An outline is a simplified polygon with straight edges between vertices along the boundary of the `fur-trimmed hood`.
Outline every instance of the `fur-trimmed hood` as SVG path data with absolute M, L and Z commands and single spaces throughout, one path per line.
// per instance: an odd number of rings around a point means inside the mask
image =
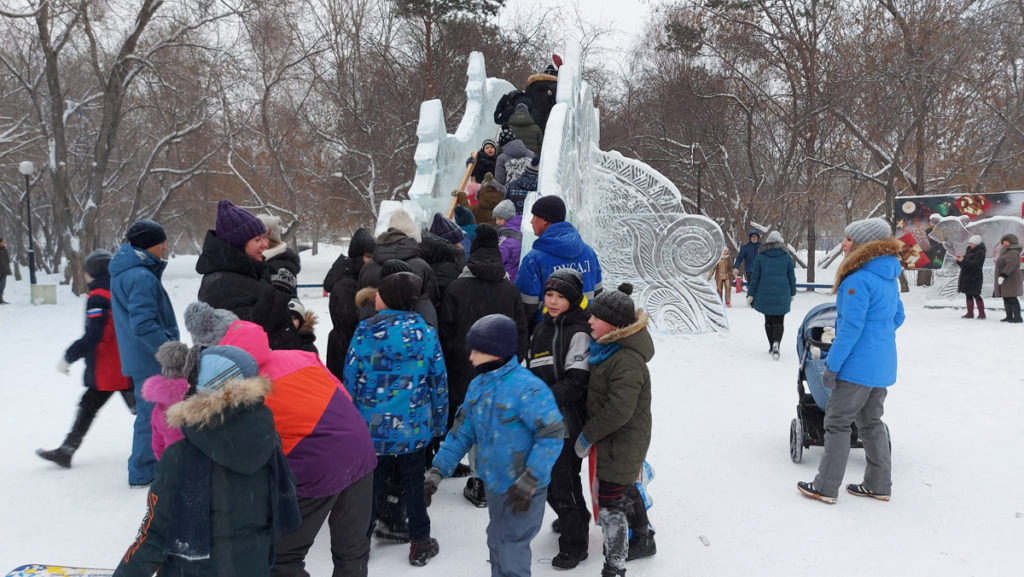
M 529 76 L 526 85 L 528 86 L 534 82 L 545 81 L 558 83 L 558 77 L 549 74 L 543 73 L 536 73 Z
M 377 292 L 376 287 L 369 286 L 357 291 L 355 298 L 355 304 L 358 309 L 368 303 L 372 305 L 374 303 Z
M 760 247 L 756 250 L 759 254 L 769 250 L 776 249 L 788 254 L 788 252 L 786 244 L 782 242 L 766 242 L 764 243 L 759 243 Z
M 597 342 L 601 344 L 615 343 L 624 348 L 629 348 L 637 352 L 648 362 L 653 358 L 654 350 L 653 340 L 646 328 L 649 322 L 649 315 L 642 309 L 636 309 L 636 321 L 625 327 L 618 328 L 601 337 Z
M 271 391 L 271 381 L 265 377 L 259 376 L 251 378 L 233 381 L 218 390 L 209 392 L 199 392 L 184 400 L 171 406 L 166 413 L 167 424 L 174 427 L 189 427 L 204 428 L 222 423 L 231 410 L 248 405 L 262 404 L 264 399 Z
M 871 266 L 872 272 L 886 279 L 894 279 L 898 277 L 902 269 L 899 260 L 903 245 L 900 241 L 893 239 L 884 239 L 869 242 L 857 247 L 845 257 L 838 270 L 832 292 L 836 294 L 840 285 L 851 274 L 867 266 L 870 261 L 880 257 L 890 256 L 894 259 Z

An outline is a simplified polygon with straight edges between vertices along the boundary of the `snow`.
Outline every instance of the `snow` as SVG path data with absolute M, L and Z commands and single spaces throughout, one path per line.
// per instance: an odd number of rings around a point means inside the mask
M 841 494 L 838 504 L 830 506 L 803 498 L 796 492 L 795 482 L 813 478 L 822 449 L 806 449 L 801 465 L 790 462 L 787 436 L 796 403 L 795 331 L 805 312 L 828 299 L 824 293 L 799 293 L 789 316 L 781 361 L 773 362 L 767 353 L 762 318 L 737 295 L 730 310 L 731 335 L 679 338 L 656 335 L 657 353 L 651 365 L 654 388 L 654 433 L 649 458 L 657 473 L 649 488 L 656 503 L 650 513 L 657 531 L 658 555 L 628 564 L 629 576 L 778 576 L 823 573 L 831 577 L 874 575 L 985 576 L 1019 575 L 1024 564 L 1024 491 L 1020 488 L 1024 469 L 1024 390 L 1019 349 L 1022 327 L 998 322 L 999 310 L 984 321 L 960 319 L 960 309 L 924 309 L 926 289 L 914 287 L 904 298 L 908 321 L 898 333 L 900 375 L 888 398 L 886 420 L 893 436 L 894 499 L 887 503 Z M 84 299 L 74 297 L 62 284 L 56 306 L 29 306 L 28 283 L 9 280 L 5 298 L 15 304 L 0 307 L 4 344 L 0 349 L 0 429 L 4 440 L 0 500 L 0 571 L 31 561 L 113 568 L 134 537 L 145 510 L 145 491 L 128 489 L 125 464 L 129 450 L 132 418 L 117 396 L 102 410 L 68 471 L 36 458 L 34 449 L 57 447 L 70 425 L 81 393 L 81 362 L 73 366 L 70 378 L 53 370 L 61 353 L 82 331 Z M 446 480 L 429 511 L 442 552 L 424 568 L 410 570 L 406 546 L 373 543 L 369 574 L 464 575 L 489 573 L 485 540 L 486 510 L 475 509 L 461 497 L 462 479 Z M 194 256 L 173 258 L 164 276 L 179 317 L 199 289 Z M 558 552 L 549 509 L 534 545 L 534 575 L 555 575 L 549 560 Z M 340 248 L 322 245 L 318 257 L 304 252 L 300 283 L 319 284 Z M 330 324 L 326 301 L 318 289 L 301 289 L 307 308 L 321 315 L 318 343 L 324 346 Z M 325 529 L 306 561 L 312 575 L 330 574 L 330 555 Z M 574 574 L 595 576 L 602 566 L 600 528 L 591 529 L 590 556 Z M 852 450 L 846 482 L 860 482 L 864 464 L 863 451 Z M 818 278 L 831 278 L 835 265 Z M 56 283 L 57 275 L 39 281 Z

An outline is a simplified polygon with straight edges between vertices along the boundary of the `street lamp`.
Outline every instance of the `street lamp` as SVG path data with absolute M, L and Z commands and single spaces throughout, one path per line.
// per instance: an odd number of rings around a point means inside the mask
M 32 224 L 32 214 L 30 198 L 30 176 L 34 173 L 35 169 L 34 163 L 30 161 L 24 161 L 19 164 L 19 172 L 24 175 L 25 179 L 26 202 L 27 212 L 28 237 L 29 247 L 28 254 L 30 278 L 30 284 L 35 286 L 36 282 L 34 251 Z

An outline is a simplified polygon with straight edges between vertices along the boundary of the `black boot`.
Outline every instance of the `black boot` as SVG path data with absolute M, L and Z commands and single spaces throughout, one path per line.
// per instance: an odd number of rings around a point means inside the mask
M 71 464 L 71 459 L 76 449 L 63 445 L 57 449 L 49 450 L 37 449 L 36 454 L 42 458 L 52 462 L 64 468 L 70 468 Z
M 632 538 L 629 539 L 629 549 L 626 561 L 630 561 L 655 555 L 657 551 L 654 536 L 655 532 L 649 529 L 644 532 L 634 531 Z
M 626 573 L 625 567 L 620 569 L 606 563 L 605 562 L 601 573 L 601 577 L 624 577 Z
M 487 507 L 487 499 L 483 480 L 477 477 L 470 477 L 467 481 L 467 483 L 463 492 L 465 498 L 479 508 L 483 508 Z
M 576 567 L 584 560 L 588 557 L 588 553 L 584 551 L 573 552 L 569 551 L 561 551 L 552 559 L 551 564 L 554 567 L 560 569 L 572 569 Z

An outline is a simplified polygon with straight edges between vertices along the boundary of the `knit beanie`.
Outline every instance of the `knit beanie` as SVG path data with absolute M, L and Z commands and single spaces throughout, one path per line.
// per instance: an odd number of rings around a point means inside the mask
M 531 210 L 532 214 L 550 223 L 557 223 L 565 221 L 566 215 L 566 208 L 564 202 L 560 197 L 553 195 L 547 195 L 539 198 L 532 206 Z
M 530 172 L 537 173 L 539 169 L 540 156 L 535 156 L 530 163 L 525 169 Z
M 517 140 L 515 135 L 508 126 L 503 126 L 499 134 L 498 141 L 501 146 L 504 146 L 510 142 Z
M 972 235 L 967 240 L 968 244 L 970 244 L 979 245 L 983 243 L 983 238 L 979 235 Z
M 880 218 L 873 218 L 855 221 L 849 224 L 845 229 L 844 234 L 858 245 L 862 245 L 868 242 L 876 240 L 882 240 L 892 237 L 892 232 L 889 223 Z
M 378 294 L 388 309 L 404 311 L 410 311 L 414 308 L 416 300 L 421 291 L 422 281 L 420 277 L 413 272 L 403 271 L 383 276 L 378 287 Z
M 515 204 L 509 199 L 503 199 L 492 211 L 492 216 L 497 219 L 498 218 L 505 220 L 511 220 L 516 215 Z
M 482 249 L 489 249 L 498 250 L 499 239 L 496 229 L 489 224 L 484 223 L 476 227 L 476 235 L 471 244 L 470 255 Z
M 225 309 L 216 309 L 203 301 L 197 301 L 188 305 L 184 313 L 184 319 L 186 328 L 192 336 L 193 344 L 201 346 L 214 346 L 222 340 L 231 324 L 240 319 L 232 312 Z
M 187 357 L 188 358 L 189 347 L 180 341 L 167 341 L 160 346 L 156 352 L 155 357 L 162 367 L 161 372 L 162 376 L 168 379 L 176 379 L 185 378 Z
M 223 345 L 209 347 L 200 353 L 197 387 L 197 392 L 212 392 L 220 389 L 232 381 L 256 377 L 259 373 L 259 366 L 251 355 L 242 349 L 234 346 Z
M 567 299 L 570 303 L 570 308 L 575 308 L 581 303 L 583 296 L 583 283 L 581 273 L 575 269 L 566 267 L 558 269 L 551 273 L 544 284 L 543 291 L 545 293 L 550 290 L 557 292 Z
M 481 145 L 481 151 L 489 144 L 496 149 L 494 150 L 497 151 L 498 147 L 498 146 L 497 142 L 491 139 L 485 139 Z
M 216 236 L 228 244 L 237 248 L 244 248 L 248 241 L 266 233 L 266 228 L 261 220 L 227 200 L 221 200 L 218 205 L 215 227 Z
M 129 243 L 133 247 L 145 250 L 162 243 L 166 241 L 167 236 L 162 226 L 153 220 L 147 219 L 142 219 L 133 223 L 129 228 L 126 235 L 126 239 Z
M 396 229 L 414 239 L 417 243 L 421 242 L 421 236 L 419 228 L 413 221 L 410 215 L 403 210 L 395 210 L 391 215 L 389 219 L 388 227 Z
M 501 314 L 489 314 L 475 321 L 466 335 L 466 345 L 469 350 L 474 350 L 501 358 L 509 358 L 516 355 L 518 347 L 518 329 L 516 323 L 510 318 Z
M 454 213 L 455 221 L 459 227 L 465 227 L 475 224 L 475 218 L 472 211 L 463 206 L 456 206 Z
M 264 225 L 268 238 L 272 244 L 282 243 L 282 224 L 280 216 L 265 214 L 263 215 L 258 215 L 257 217 Z
M 434 215 L 428 231 L 448 241 L 454 245 L 462 241 L 464 237 L 464 232 L 460 229 L 458 224 L 444 217 L 441 213 L 437 212 Z
M 113 255 L 109 251 L 102 249 L 97 249 L 88 255 L 83 262 L 83 268 L 88 275 L 95 279 L 108 274 L 108 267 Z
M 375 240 L 370 232 L 364 228 L 360 228 L 356 230 L 351 239 L 348 248 L 348 256 L 353 259 L 360 258 L 365 254 L 373 254 L 375 247 Z
M 768 235 L 766 239 L 766 244 L 773 243 L 783 243 L 784 241 L 782 236 L 780 232 L 776 231 L 771 231 Z
M 626 327 L 636 322 L 636 311 L 631 295 L 633 286 L 624 282 L 617 290 L 607 290 L 598 295 L 589 303 L 588 310 L 592 315 L 618 328 Z
M 401 272 L 408 272 L 413 273 L 415 272 L 411 265 L 404 261 L 399 259 L 390 259 L 385 261 L 381 267 L 380 274 L 380 278 L 382 279 L 393 274 Z

